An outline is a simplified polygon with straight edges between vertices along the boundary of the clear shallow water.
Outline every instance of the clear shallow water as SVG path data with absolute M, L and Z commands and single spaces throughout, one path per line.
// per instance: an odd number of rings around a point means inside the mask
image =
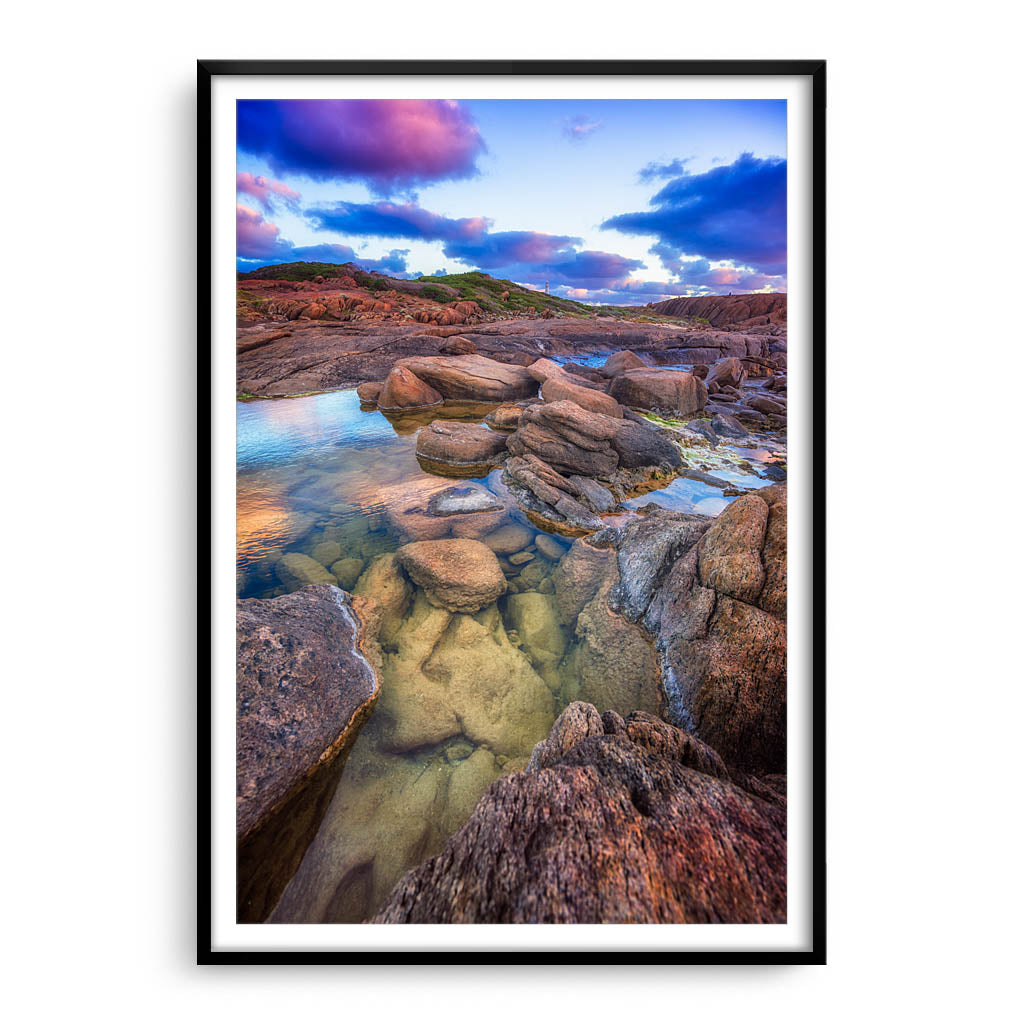
M 649 652 L 628 649 L 599 615 L 566 621 L 554 594 L 553 575 L 571 541 L 544 535 L 512 504 L 496 524 L 517 538 L 497 551 L 510 593 L 476 615 L 454 615 L 431 607 L 417 587 L 392 631 L 383 639 L 382 697 L 355 744 L 321 827 L 270 921 L 361 921 L 373 914 L 404 872 L 440 850 L 446 837 L 462 825 L 485 788 L 502 774 L 523 768 L 534 744 L 545 736 L 559 711 L 573 699 L 589 699 L 602 706 L 659 711 L 659 695 L 633 682 L 634 669 Z M 352 390 L 288 399 L 241 402 L 237 408 L 237 566 L 239 596 L 269 598 L 311 582 L 336 582 L 346 589 L 366 592 L 371 568 L 422 529 L 421 508 L 435 491 L 466 482 L 425 473 L 415 457 L 416 432 L 433 418 L 481 420 L 491 406 L 445 406 L 427 413 L 391 419 L 362 407 Z M 733 499 L 707 483 L 682 478 L 626 503 L 632 510 L 654 501 L 663 507 L 715 515 Z M 701 449 L 691 464 L 744 487 L 769 484 L 736 465 L 744 459 L 752 466 L 778 457 L 770 448 L 720 448 L 714 453 Z M 297 555 L 316 578 L 296 579 L 281 570 L 284 555 Z M 503 496 L 500 469 L 476 482 Z M 587 364 L 603 365 L 604 353 Z

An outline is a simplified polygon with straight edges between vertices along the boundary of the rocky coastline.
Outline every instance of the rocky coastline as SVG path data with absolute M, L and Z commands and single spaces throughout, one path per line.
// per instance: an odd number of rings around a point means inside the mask
M 280 584 L 270 597 L 239 600 L 239 919 L 276 921 L 475 922 L 766 922 L 786 920 L 786 356 L 784 295 L 706 306 L 717 325 L 586 321 L 556 317 L 493 319 L 469 308 L 451 310 L 462 323 L 438 323 L 407 307 L 412 323 L 396 322 L 391 309 L 360 309 L 364 320 L 338 319 L 357 307 L 317 301 L 314 287 L 276 307 L 287 322 L 249 323 L 239 328 L 238 394 L 271 397 L 357 385 L 362 408 L 415 435 L 415 456 L 428 481 L 390 499 L 367 538 L 356 543 L 329 525 L 269 563 Z M 716 515 L 663 508 L 657 495 L 675 480 L 690 480 L 724 495 Z M 570 357 L 603 353 L 603 365 L 583 365 Z

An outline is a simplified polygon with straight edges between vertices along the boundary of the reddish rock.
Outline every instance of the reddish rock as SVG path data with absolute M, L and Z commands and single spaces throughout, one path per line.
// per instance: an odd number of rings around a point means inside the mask
M 537 384 L 524 368 L 509 365 L 478 355 L 435 357 L 412 357 L 399 360 L 396 365 L 406 367 L 436 390 L 446 399 L 503 402 L 534 396 Z
M 638 599 L 630 609 L 657 639 L 669 696 L 670 715 L 680 724 L 692 725 L 697 735 L 714 746 L 729 764 L 751 770 L 786 771 L 786 486 L 778 484 L 738 499 L 713 522 L 702 538 L 672 560 L 653 553 L 647 545 L 619 544 L 619 564 L 635 564 L 656 572 L 660 581 L 649 601 Z M 657 531 L 664 514 L 658 512 L 645 523 L 649 530 Z
M 527 407 L 522 416 L 519 429 L 508 439 L 508 450 L 515 455 L 534 454 L 543 461 L 556 469 L 589 476 L 607 476 L 617 468 L 619 459 L 610 442 L 622 424 L 621 420 L 585 410 L 573 402 L 564 400 Z
M 742 323 L 753 318 L 764 318 L 773 323 L 785 323 L 787 318 L 787 295 L 783 293 L 760 293 L 737 296 L 706 296 L 670 299 L 653 305 L 653 309 L 662 315 L 678 317 L 698 317 L 706 320 L 713 326 L 725 326 Z
M 375 404 L 383 386 L 382 382 L 367 382 L 360 385 L 355 389 L 361 402 L 365 404 Z
M 706 401 L 707 391 L 700 379 L 684 371 L 661 369 L 636 369 L 620 372 L 613 380 L 610 394 L 623 405 L 641 409 L 662 411 L 678 416 L 689 416 L 703 409 Z
M 509 403 L 504 404 L 493 410 L 485 416 L 485 422 L 494 429 L 510 431 L 515 430 L 519 423 L 523 411 L 525 406 Z
M 238 921 L 261 922 L 273 907 L 313 838 L 333 794 L 352 744 L 376 701 L 380 689 L 377 679 L 361 650 L 362 627 L 351 608 L 349 596 L 332 586 L 316 585 L 270 600 L 242 600 L 237 603 L 236 662 L 236 718 L 238 883 L 237 894 Z
M 376 400 L 379 408 L 385 411 L 431 407 L 443 403 L 443 398 L 437 391 L 425 383 L 406 367 L 396 365 L 388 375 L 383 384 Z
M 400 547 L 396 553 L 397 561 L 413 581 L 423 588 L 429 601 L 436 606 L 455 612 L 473 613 L 497 600 L 506 590 L 506 581 L 494 552 L 482 542 L 468 539 L 449 539 L 416 542 Z
M 459 336 L 455 336 L 445 340 L 439 348 L 442 353 L 449 355 L 461 355 L 474 354 L 478 351 L 475 344 L 471 339 Z
M 564 711 L 531 760 L 531 770 L 501 778 L 484 793 L 468 823 L 448 840 L 442 852 L 404 876 L 372 923 L 780 923 L 786 921 L 786 817 L 784 797 L 760 780 L 741 780 L 747 789 L 729 780 L 720 759 L 706 744 L 648 715 L 600 715 L 592 705 L 572 704 Z
M 585 410 L 616 418 L 622 418 L 622 409 L 618 402 L 609 395 L 597 390 L 575 384 L 568 380 L 568 374 L 548 377 L 541 386 L 541 397 L 547 402 L 555 402 L 565 400 L 571 401 Z
M 420 430 L 417 436 L 416 451 L 418 456 L 439 463 L 455 466 L 496 465 L 506 448 L 507 435 L 488 429 L 485 425 L 445 420 L 436 420 Z
M 603 364 L 602 371 L 606 377 L 613 377 L 627 370 L 636 369 L 645 369 L 649 366 L 634 352 L 628 349 L 614 353 Z
M 739 387 L 746 378 L 747 372 L 741 360 L 735 357 L 730 357 L 719 361 L 712 365 L 705 379 L 706 385 L 717 384 L 720 389 L 728 386 Z

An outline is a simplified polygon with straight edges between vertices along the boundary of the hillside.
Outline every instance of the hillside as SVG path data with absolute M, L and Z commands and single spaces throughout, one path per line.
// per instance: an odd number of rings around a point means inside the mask
M 702 320 L 715 327 L 736 326 L 757 326 L 767 324 L 785 324 L 787 320 L 787 293 L 758 293 L 742 295 L 685 297 L 674 298 L 653 304 L 647 308 L 664 316 Z
M 394 322 L 414 319 L 443 325 L 534 317 L 584 319 L 598 317 L 643 322 L 679 322 L 676 317 L 659 313 L 650 308 L 593 306 L 538 291 L 480 272 L 440 276 L 430 275 L 412 281 L 365 271 L 354 263 L 338 264 L 298 262 L 271 266 L 237 274 L 238 318 L 242 323 L 274 318 L 347 320 L 368 317 Z

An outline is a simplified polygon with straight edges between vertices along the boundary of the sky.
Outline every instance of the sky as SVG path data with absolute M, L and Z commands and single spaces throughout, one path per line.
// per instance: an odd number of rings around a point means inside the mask
M 301 260 L 356 264 L 401 278 L 476 270 L 584 302 L 641 305 L 673 296 L 786 290 L 786 103 L 772 100 L 238 100 L 237 269 Z

